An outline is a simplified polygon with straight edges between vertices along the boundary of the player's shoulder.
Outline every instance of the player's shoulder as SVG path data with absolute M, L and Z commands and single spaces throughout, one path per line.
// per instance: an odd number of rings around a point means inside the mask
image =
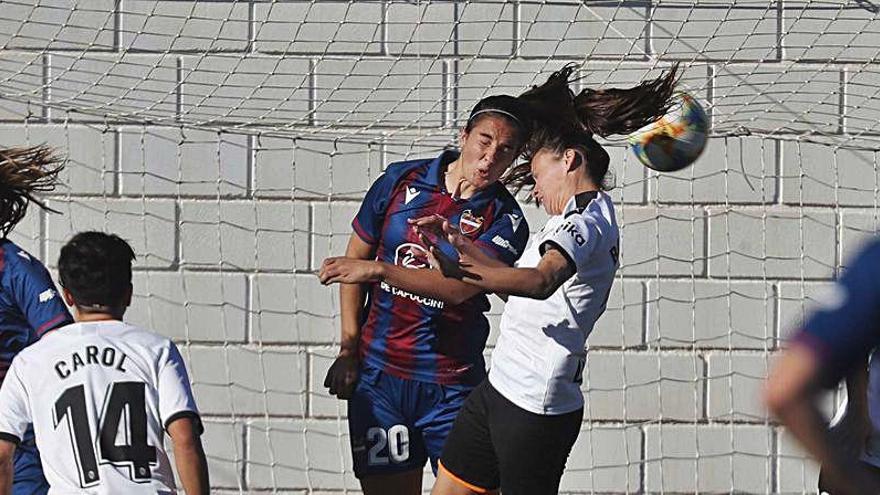
M 419 171 L 427 169 L 434 160 L 433 158 L 422 158 L 418 159 L 394 162 L 388 165 L 385 170 L 383 176 L 387 180 L 397 182 L 415 171 Z
M 880 269 L 880 236 L 875 236 L 863 246 L 854 259 L 853 264 L 862 263 L 874 266 Z
M 140 345 L 153 349 L 165 349 L 171 347 L 173 343 L 171 339 L 152 330 L 125 322 L 120 322 L 119 335 L 120 338 L 130 339 L 136 342 Z
M 567 210 L 564 214 L 564 219 L 582 220 L 589 224 L 610 222 L 614 207 L 611 197 L 601 191 L 589 191 L 577 194 L 573 199 Z
M 4 239 L 0 241 L 0 269 L 12 270 L 31 265 L 37 265 L 42 266 L 41 262 L 26 250 L 18 245 L 14 242 L 8 239 Z

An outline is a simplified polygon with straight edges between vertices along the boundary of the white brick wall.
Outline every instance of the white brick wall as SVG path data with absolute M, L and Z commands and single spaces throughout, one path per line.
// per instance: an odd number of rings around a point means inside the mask
M 561 484 L 564 493 L 811 493 L 818 470 L 767 417 L 756 396 L 772 355 L 851 255 L 877 227 L 880 192 L 876 146 L 880 108 L 876 59 L 880 33 L 876 16 L 857 2 L 722 0 L 466 0 L 190 1 L 168 0 L 18 0 L 2 4 L 0 34 L 0 143 L 54 144 L 70 156 L 62 188 L 48 199 L 61 216 L 33 210 L 12 237 L 52 267 L 66 237 L 82 229 L 112 230 L 131 241 L 138 255 L 131 321 L 154 328 L 181 343 L 207 423 L 205 440 L 217 493 L 272 492 L 289 494 L 358 492 L 349 454 L 345 404 L 329 396 L 321 384 L 338 342 L 338 293 L 319 284 L 312 273 L 326 256 L 343 254 L 358 202 L 388 162 L 433 154 L 451 142 L 473 103 L 488 93 L 518 93 L 569 61 L 582 65 L 582 86 L 630 85 L 682 60 L 682 86 L 706 103 L 716 135 L 694 167 L 664 176 L 642 167 L 619 140 L 609 142 L 622 235 L 622 269 L 605 313 L 590 339 L 591 354 L 585 375 L 586 419 Z M 530 204 L 525 211 L 534 232 L 547 216 Z M 489 319 L 496 326 L 502 305 L 496 301 Z

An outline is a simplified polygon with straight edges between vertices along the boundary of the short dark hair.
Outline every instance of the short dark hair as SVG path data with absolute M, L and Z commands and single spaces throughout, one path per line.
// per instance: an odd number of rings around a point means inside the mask
M 93 231 L 78 233 L 61 248 L 58 263 L 60 284 L 71 293 L 76 306 L 83 307 L 117 308 L 123 303 L 132 280 L 132 262 L 135 258 L 134 252 L 128 243 L 117 235 Z

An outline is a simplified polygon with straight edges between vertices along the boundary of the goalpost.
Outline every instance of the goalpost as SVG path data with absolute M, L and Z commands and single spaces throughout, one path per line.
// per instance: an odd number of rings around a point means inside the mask
M 585 87 L 630 86 L 682 61 L 682 87 L 701 101 L 712 119 L 712 137 L 702 158 L 683 172 L 661 175 L 643 168 L 621 141 L 609 141 L 622 241 L 622 265 L 606 312 L 592 335 L 585 376 L 586 418 L 562 481 L 562 493 L 814 493 L 817 469 L 763 411 L 758 395 L 772 355 L 858 245 L 879 226 L 880 3 L 872 0 L 374 0 L 222 1 L 148 0 L 5 0 L 0 3 L 0 144 L 7 145 L 49 143 L 68 155 L 65 186 L 47 199 L 61 216 L 33 210 L 12 237 L 53 268 L 61 245 L 75 230 L 111 230 L 130 241 L 138 255 L 130 320 L 171 337 L 181 345 L 207 426 L 204 440 L 217 493 L 358 493 L 359 485 L 352 475 L 345 404 L 328 395 L 322 383 L 339 339 L 338 295 L 313 275 L 324 257 L 343 254 L 360 198 L 388 162 L 429 155 L 456 142 L 457 130 L 478 98 L 495 93 L 516 94 L 572 61 Z M 546 218 L 534 205 L 524 205 L 533 230 Z M 495 299 L 491 318 L 494 342 L 502 303 Z

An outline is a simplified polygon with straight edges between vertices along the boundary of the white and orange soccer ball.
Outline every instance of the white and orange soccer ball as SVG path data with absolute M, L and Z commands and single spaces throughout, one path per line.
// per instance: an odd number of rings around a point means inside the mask
M 661 172 L 670 172 L 680 170 L 690 165 L 699 157 L 706 145 L 708 129 L 708 117 L 698 101 L 687 93 L 679 93 L 667 114 L 658 120 L 640 129 L 629 136 L 628 140 L 634 153 L 645 166 Z

